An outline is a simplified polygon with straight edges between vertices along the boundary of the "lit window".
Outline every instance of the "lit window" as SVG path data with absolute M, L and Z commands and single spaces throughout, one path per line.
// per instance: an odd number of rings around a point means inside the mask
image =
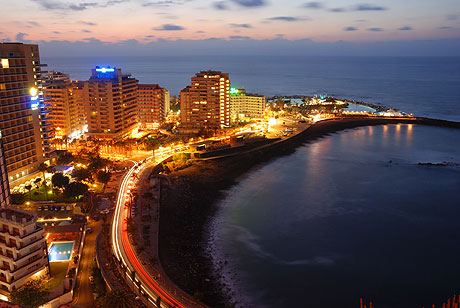
M 9 68 L 9 60 L 7 59 L 1 59 L 1 62 L 2 68 Z

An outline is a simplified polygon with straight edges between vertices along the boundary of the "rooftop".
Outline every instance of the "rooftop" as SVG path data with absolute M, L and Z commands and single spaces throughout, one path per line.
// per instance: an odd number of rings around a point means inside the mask
M 5 208 L 0 208 L 0 219 L 4 219 L 10 221 L 18 223 L 24 223 L 32 221 L 36 218 L 36 214 L 35 213 L 12 207 L 3 207 Z

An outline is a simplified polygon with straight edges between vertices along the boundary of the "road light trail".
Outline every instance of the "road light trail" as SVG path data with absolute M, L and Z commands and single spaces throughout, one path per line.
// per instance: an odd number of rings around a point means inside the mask
M 166 303 L 171 307 L 186 308 L 181 304 L 179 302 L 166 292 L 151 278 L 138 259 L 130 244 L 127 229 L 127 223 L 128 209 L 125 205 L 125 199 L 127 195 L 127 191 L 133 183 L 131 178 L 135 171 L 139 167 L 139 163 L 132 161 L 135 165 L 130 168 L 123 179 L 118 193 L 112 228 L 112 237 L 113 250 L 117 260 L 121 261 L 128 270 L 128 274 L 127 276 L 136 286 L 136 280 L 141 283 L 141 290 L 148 294 L 149 301 L 156 306 L 154 302 L 156 300 L 156 296 L 160 296 L 162 300 L 162 303 Z M 151 156 L 145 160 L 146 161 L 155 157 Z M 135 272 L 134 277 L 134 281 L 131 275 Z M 161 155 L 165 155 L 164 151 Z

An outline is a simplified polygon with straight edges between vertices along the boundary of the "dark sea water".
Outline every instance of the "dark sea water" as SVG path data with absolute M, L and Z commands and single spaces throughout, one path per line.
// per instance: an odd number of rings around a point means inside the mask
M 70 74 L 72 79 L 89 79 L 91 68 L 97 65 L 109 65 L 122 68 L 123 72 L 130 73 L 142 83 L 157 83 L 170 90 L 172 95 L 177 95 L 181 89 L 190 84 L 190 77 L 201 70 L 209 69 L 220 70 L 229 73 L 232 86 L 243 86 L 250 92 L 256 92 L 267 96 L 299 94 L 303 95 L 326 94 L 337 97 L 355 99 L 382 104 L 421 116 L 427 116 L 460 121 L 460 57 L 304 57 L 240 56 L 126 57 L 110 58 L 48 58 L 42 53 L 42 63 L 48 63 L 48 70 L 58 70 Z
M 377 307 L 413 308 L 427 307 L 445 300 L 455 292 L 460 292 L 460 167 L 419 167 L 418 162 L 460 162 L 460 130 L 412 125 L 389 125 L 359 128 L 336 133 L 300 147 L 294 154 L 277 159 L 249 173 L 229 191 L 212 226 L 211 246 L 217 258 L 228 262 L 221 270 L 234 289 L 232 297 L 240 303 L 239 307 L 303 307 L 316 308 L 359 307 L 359 298 L 374 302 Z M 200 70 L 213 69 L 228 72 L 233 86 L 243 86 L 249 91 L 266 95 L 323 94 L 378 103 L 421 116 L 460 121 L 460 58 L 332 57 L 302 57 L 230 56 L 115 58 L 47 58 L 42 53 L 42 62 L 49 64 L 48 68 L 69 73 L 73 79 L 87 79 L 94 65 L 110 65 L 120 67 L 144 83 L 158 83 L 177 95 L 181 89 L 190 83 L 190 77 Z
M 460 167 L 446 167 L 420 166 L 419 162 L 460 162 L 460 131 L 451 129 L 410 125 L 388 125 L 347 130 L 312 142 L 299 148 L 294 154 L 280 158 L 251 172 L 229 191 L 227 196 L 220 204 L 220 211 L 211 228 L 213 236 L 210 244 L 217 258 L 228 262 L 221 270 L 225 275 L 225 281 L 233 286 L 235 300 L 243 307 L 313 307 L 318 308 L 347 307 L 359 307 L 359 297 L 371 301 L 378 307 L 432 307 L 460 290 Z

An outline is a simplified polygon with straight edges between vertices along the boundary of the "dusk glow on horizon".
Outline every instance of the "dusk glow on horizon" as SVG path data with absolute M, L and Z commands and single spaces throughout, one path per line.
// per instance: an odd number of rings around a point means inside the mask
M 396 41 L 459 38 L 460 31 L 460 9 L 457 1 L 447 0 L 432 1 L 428 0 L 414 1 L 352 1 L 336 0 L 312 2 L 297 0 L 277 1 L 271 0 L 238 0 L 216 1 L 194 0 L 100 0 L 90 1 L 34 0 L 17 0 L 2 8 L 3 14 L 0 23 L 0 41 L 29 41 L 33 42 L 48 41 L 98 41 L 114 43 L 129 40 L 135 40 L 140 43 L 148 43 L 160 40 L 203 40 L 213 38 L 228 40 L 258 40 L 283 39 L 293 40 L 308 39 L 318 42 L 333 42 L 341 40 L 354 42 L 371 41 Z

